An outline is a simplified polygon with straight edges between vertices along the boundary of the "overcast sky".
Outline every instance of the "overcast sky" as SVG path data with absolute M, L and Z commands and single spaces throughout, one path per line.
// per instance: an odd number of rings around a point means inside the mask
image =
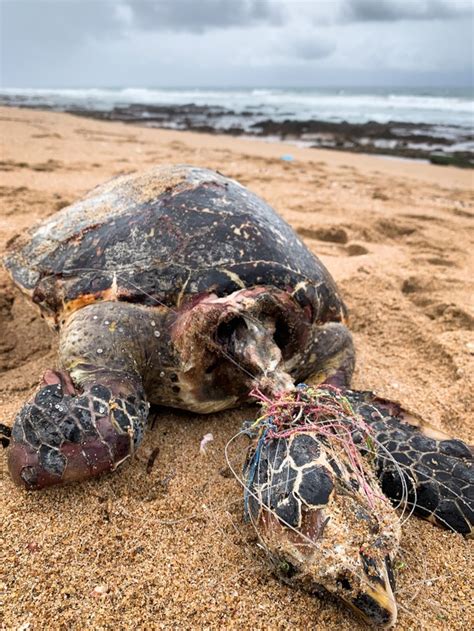
M 82 87 L 239 86 L 332 86 L 336 85 L 467 86 L 473 82 L 473 6 L 471 0 L 0 0 L 1 18 L 1 86 L 6 87 Z

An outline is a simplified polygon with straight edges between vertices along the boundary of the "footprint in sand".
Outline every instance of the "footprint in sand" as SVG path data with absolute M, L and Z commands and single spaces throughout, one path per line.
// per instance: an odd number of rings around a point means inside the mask
M 382 218 L 377 220 L 374 225 L 374 226 L 382 235 L 391 239 L 399 239 L 412 234 L 417 231 L 418 227 L 415 225 L 398 221 L 391 219 Z
M 30 219 L 30 224 L 40 218 L 48 216 L 71 203 L 70 201 L 64 198 L 59 194 L 50 194 L 39 190 L 31 189 L 25 186 L 14 187 L 4 186 L 0 186 L 0 198 L 3 198 L 3 208 L 2 212 L 5 217 L 14 216 L 18 217 L 27 215 Z
M 474 213 L 466 210 L 464 210 L 457 208 L 453 208 L 448 211 L 457 216 L 465 218 L 474 219 Z
M 62 167 L 62 163 L 53 159 L 49 159 L 49 160 L 43 163 L 39 163 L 31 165 L 28 167 L 36 171 L 50 172 L 58 170 Z
M 357 243 L 353 242 L 355 243 L 350 243 L 345 247 L 345 251 L 348 256 L 359 256 L 364 255 L 369 253 L 369 251 L 364 245 Z
M 457 267 L 457 264 L 453 261 L 449 259 L 438 257 L 431 257 L 425 260 L 432 265 L 444 267 Z
M 343 228 L 336 226 L 327 226 L 315 228 L 302 226 L 296 228 L 297 233 L 304 238 L 316 240 L 337 246 L 340 254 L 349 256 L 349 257 L 365 255 L 369 253 L 369 249 L 363 244 L 356 242 L 348 243 L 349 239 L 348 232 Z
M 351 315 L 351 327 L 361 348 L 374 348 L 374 352 L 395 376 L 399 370 L 400 379 L 404 372 L 411 374 L 414 379 L 424 378 L 421 357 L 428 362 L 429 370 L 436 374 L 438 379 L 448 381 L 457 380 L 457 367 L 452 356 L 436 338 L 437 331 L 434 326 L 426 323 L 419 317 L 418 308 L 412 308 L 401 300 L 398 286 L 384 273 L 378 274 L 373 270 L 368 274 L 364 274 L 359 270 L 341 284 Z M 403 349 L 404 360 L 400 363 L 400 349 Z M 412 277 L 410 288 L 414 292 L 415 283 Z M 405 294 L 411 300 L 413 294 Z
M 461 329 L 470 331 L 474 331 L 474 318 L 467 312 L 453 303 L 438 302 L 431 305 L 424 310 L 425 313 L 430 319 L 438 321 L 442 325 L 444 330 L 454 330 Z
M 419 220 L 423 222 L 442 223 L 443 219 L 439 217 L 431 216 L 433 215 L 419 214 L 405 213 L 398 216 L 406 219 Z
M 323 226 L 318 228 L 308 227 L 297 227 L 296 230 L 299 235 L 311 239 L 327 242 L 341 244 L 346 244 L 349 239 L 347 231 L 343 228 L 336 226 Z
M 373 191 L 372 196 L 373 199 L 384 201 L 388 201 L 390 199 L 389 196 L 380 190 L 378 189 L 377 189 Z
M 409 275 L 402 283 L 401 290 L 403 294 L 407 295 L 412 301 L 416 302 L 417 298 L 425 294 L 432 295 L 442 288 L 442 284 L 436 279 L 432 277 L 417 275 Z
M 19 169 L 28 168 L 35 171 L 54 171 L 62 167 L 61 163 L 50 158 L 47 162 L 42 163 L 30 164 L 25 162 L 5 161 L 0 161 L 0 171 L 13 171 Z
M 18 187 L 0 186 L 0 197 L 16 197 L 16 196 L 26 192 L 29 190 L 27 187 L 23 186 Z
M 461 329 L 470 331 L 474 330 L 474 318 L 469 312 L 452 302 L 446 301 L 441 294 L 449 292 L 449 288 L 454 284 L 454 278 L 444 282 L 437 279 L 419 276 L 411 276 L 403 281 L 401 289 L 402 293 L 406 295 L 414 305 L 420 309 L 425 316 L 439 324 L 444 331 L 456 330 Z
M 31 138 L 38 139 L 51 138 L 62 139 L 62 136 L 58 133 L 43 133 L 41 134 L 33 134 L 32 133 Z
M 28 168 L 28 163 L 23 162 L 19 162 L 4 160 L 5 161 L 0 161 L 0 171 L 13 171 L 17 169 L 24 168 Z

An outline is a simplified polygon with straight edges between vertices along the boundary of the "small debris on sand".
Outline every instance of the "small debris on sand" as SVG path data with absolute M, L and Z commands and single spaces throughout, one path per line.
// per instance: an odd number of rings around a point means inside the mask
M 200 443 L 200 451 L 201 455 L 205 455 L 207 450 L 207 445 L 214 440 L 214 437 L 212 433 L 208 433 L 203 436 L 203 437 Z

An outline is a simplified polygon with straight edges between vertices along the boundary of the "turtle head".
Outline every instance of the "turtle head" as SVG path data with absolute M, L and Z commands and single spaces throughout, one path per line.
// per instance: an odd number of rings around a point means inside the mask
M 220 298 L 211 294 L 200 298 L 184 307 L 178 315 L 172 331 L 173 342 L 181 357 L 182 372 L 180 376 L 181 393 L 187 391 L 186 406 L 201 412 L 227 408 L 247 399 L 250 391 L 257 387 L 269 394 L 294 387 L 294 381 L 291 372 L 295 357 L 306 341 L 310 328 L 310 321 L 307 314 L 287 292 L 271 288 L 259 287 L 241 290 Z
M 364 470 L 363 477 L 354 475 L 354 469 L 341 450 L 328 447 L 327 442 L 308 432 L 262 442 L 254 450 L 247 462 L 244 477 L 247 487 L 247 515 L 253 523 L 275 571 L 284 581 L 304 588 L 315 594 L 334 597 L 352 609 L 367 622 L 380 628 L 389 628 L 396 622 L 397 610 L 393 593 L 394 583 L 392 563 L 398 550 L 400 534 L 399 521 L 393 508 L 383 495 L 370 469 Z

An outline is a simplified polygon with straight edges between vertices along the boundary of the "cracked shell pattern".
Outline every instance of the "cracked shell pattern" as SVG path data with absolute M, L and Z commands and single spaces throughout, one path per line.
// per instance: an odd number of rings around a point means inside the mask
M 263 447 L 252 482 L 250 483 L 249 508 L 253 520 L 258 521 L 262 507 L 272 510 L 284 525 L 300 529 L 304 507 L 314 509 L 323 507 L 328 504 L 335 485 L 334 472 L 329 466 L 318 439 L 309 433 L 298 433 L 287 439 L 272 439 Z
M 471 537 L 474 530 L 474 458 L 472 448 L 460 440 L 456 439 L 439 440 L 430 436 L 430 429 L 422 425 L 414 426 L 408 422 L 408 416 L 398 405 L 379 399 L 370 392 L 347 391 L 347 395 L 356 409 L 371 426 L 376 440 L 375 449 L 375 469 L 383 491 L 395 504 L 407 500 L 409 509 L 413 508 L 415 513 L 432 522 Z
M 115 396 L 109 388 L 97 383 L 78 397 L 65 394 L 61 384 L 52 384 L 40 389 L 32 402 L 26 404 L 16 418 L 12 433 L 13 444 L 9 454 L 10 467 L 17 482 L 24 484 L 28 489 L 44 486 L 46 481 L 50 484 L 89 477 L 113 469 L 131 454 L 141 441 L 146 423 L 148 403 L 134 396 L 123 397 Z

